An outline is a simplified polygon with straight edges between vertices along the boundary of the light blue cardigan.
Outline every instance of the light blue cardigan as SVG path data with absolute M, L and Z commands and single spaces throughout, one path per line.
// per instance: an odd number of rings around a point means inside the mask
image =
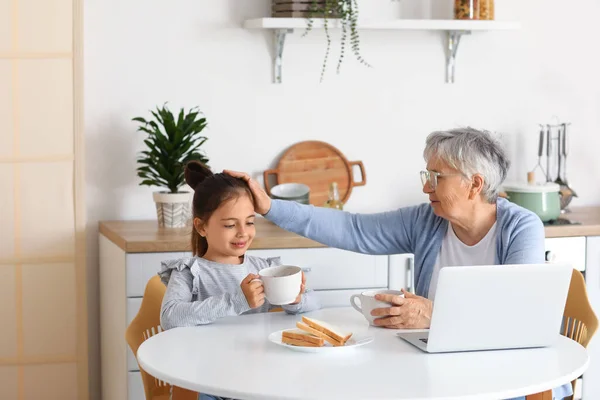
M 448 226 L 448 221 L 435 215 L 429 203 L 376 214 L 353 214 L 332 209 L 302 205 L 296 202 L 273 200 L 270 211 L 264 216 L 284 229 L 309 238 L 328 246 L 368 254 L 381 254 L 386 255 L 411 253 L 415 255 L 415 279 L 416 293 L 422 297 L 427 295 L 435 262 Z M 497 225 L 496 264 L 528 264 L 544 262 L 544 230 L 542 222 L 534 213 L 500 197 L 497 201 Z
M 415 258 L 415 279 L 416 293 L 421 296 L 427 296 L 434 266 L 449 222 L 435 215 L 431 206 L 427 203 L 415 206 L 402 208 L 393 211 L 371 214 L 354 214 L 332 209 L 302 205 L 293 201 L 272 200 L 271 208 L 265 217 L 284 229 L 301 235 L 328 246 L 361 253 L 385 255 L 412 253 Z M 497 201 L 497 221 L 496 264 L 538 264 L 545 262 L 544 229 L 541 220 L 532 212 L 500 197 Z M 573 393 L 570 383 L 554 390 L 554 397 L 558 400 Z

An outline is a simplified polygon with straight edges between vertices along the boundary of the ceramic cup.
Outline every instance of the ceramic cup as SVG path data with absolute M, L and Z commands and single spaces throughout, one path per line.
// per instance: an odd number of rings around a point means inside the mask
M 282 265 L 284 266 L 278 266 L 266 268 L 259 271 L 260 280 L 263 284 L 266 299 L 273 305 L 281 305 L 293 303 L 299 294 L 302 282 L 302 269 L 299 267 Z
M 381 318 L 383 316 L 378 316 L 376 317 L 371 315 L 371 310 L 378 308 L 386 308 L 390 307 L 390 303 L 379 301 L 375 299 L 375 294 L 390 294 L 403 296 L 402 292 L 397 290 L 391 290 L 384 289 L 380 290 L 372 290 L 363 292 L 358 295 L 352 295 L 350 299 L 351 305 L 366 318 L 370 325 L 374 325 L 373 321 L 377 318 Z M 359 304 L 355 303 L 358 299 Z

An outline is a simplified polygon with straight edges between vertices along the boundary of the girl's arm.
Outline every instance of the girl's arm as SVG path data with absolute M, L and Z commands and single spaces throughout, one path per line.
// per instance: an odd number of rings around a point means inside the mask
M 192 286 L 193 278 L 190 270 L 187 268 L 181 271 L 173 270 L 171 274 L 165 295 L 163 299 L 161 310 L 161 324 L 164 329 L 169 329 L 177 327 L 194 326 L 208 324 L 213 322 L 222 317 L 239 315 L 251 309 L 240 287 L 235 293 L 225 293 L 221 295 L 209 297 L 203 300 L 192 301 Z

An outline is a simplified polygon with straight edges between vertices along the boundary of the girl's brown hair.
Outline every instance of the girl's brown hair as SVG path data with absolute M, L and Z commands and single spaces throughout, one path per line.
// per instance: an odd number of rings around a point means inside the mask
M 211 170 L 203 164 L 197 161 L 191 161 L 186 164 L 184 174 L 186 183 L 194 190 L 194 194 L 192 207 L 193 211 L 193 218 L 200 218 L 205 224 L 210 217 L 219 207 L 224 202 L 229 200 L 238 198 L 243 195 L 249 196 L 250 200 L 254 202 L 252 193 L 246 182 L 242 179 L 233 177 L 227 174 L 221 173 L 213 174 Z M 194 226 L 191 235 L 192 254 L 199 257 L 203 256 L 206 252 L 208 248 L 207 240 L 198 233 Z

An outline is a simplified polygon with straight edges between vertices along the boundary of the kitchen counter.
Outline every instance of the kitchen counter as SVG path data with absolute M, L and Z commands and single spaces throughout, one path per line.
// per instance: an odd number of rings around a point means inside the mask
M 99 232 L 127 253 L 140 253 L 190 251 L 191 247 L 190 243 L 191 227 L 171 229 L 159 228 L 155 220 L 142 221 L 109 221 L 99 222 Z M 319 243 L 287 231 L 283 230 L 264 218 L 260 217 L 256 219 L 257 233 L 251 245 L 251 249 L 307 248 L 326 247 Z M 571 213 L 563 214 L 563 218 L 580 222 L 580 225 L 565 225 L 545 226 L 546 238 L 582 236 L 600 236 L 600 207 L 580 207 L 573 209 Z
M 99 227 L 100 233 L 127 253 L 177 252 L 187 252 L 192 250 L 190 240 L 192 227 L 167 229 L 159 228 L 156 220 L 143 220 L 135 221 L 108 221 L 100 222 Z M 255 224 L 257 233 L 251 245 L 250 249 L 308 248 L 326 247 L 322 244 L 284 230 L 262 217 L 256 217 Z
M 585 236 L 600 236 L 600 207 L 596 206 L 590 207 L 577 207 L 572 209 L 572 212 L 562 214 L 560 218 L 564 218 L 573 221 L 581 222 L 581 224 L 565 225 L 551 225 L 545 226 L 545 234 L 546 238 Z

